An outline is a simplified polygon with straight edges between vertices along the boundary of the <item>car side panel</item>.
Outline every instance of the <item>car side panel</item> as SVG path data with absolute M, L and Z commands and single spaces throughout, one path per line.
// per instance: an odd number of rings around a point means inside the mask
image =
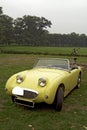
M 71 90 L 77 85 L 77 80 L 78 80 L 78 77 L 81 70 L 80 69 L 75 69 L 70 71 L 70 73 L 68 74 L 67 79 L 68 79 L 68 81 L 66 79 L 67 83 L 65 84 L 65 93 L 64 94 L 65 97 L 68 93 L 70 93 Z M 68 84 L 67 84 L 68 83 Z
M 49 89 L 47 89 L 43 92 L 46 94 L 46 92 L 49 98 L 44 101 L 50 104 L 54 101 L 56 93 L 57 90 L 60 85 L 63 84 L 65 88 L 64 95 L 64 97 L 67 96 L 68 92 L 69 94 L 70 92 L 77 84 L 77 82 L 80 71 L 79 69 L 75 69 L 70 72 L 66 72 L 68 73 L 62 77 L 61 78 L 57 80 L 56 78 L 53 83 L 53 84 L 50 85 Z

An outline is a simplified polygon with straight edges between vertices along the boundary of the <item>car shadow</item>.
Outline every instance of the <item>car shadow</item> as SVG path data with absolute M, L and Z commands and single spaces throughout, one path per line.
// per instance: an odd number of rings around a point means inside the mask
M 32 108 L 30 107 L 17 104 L 16 105 L 16 106 L 21 108 L 27 111 L 29 110 L 32 111 L 52 111 L 50 112 L 54 111 L 52 112 L 56 111 L 54 105 L 53 107 L 53 103 L 52 105 L 44 103 L 36 103 L 34 107 L 35 108 Z

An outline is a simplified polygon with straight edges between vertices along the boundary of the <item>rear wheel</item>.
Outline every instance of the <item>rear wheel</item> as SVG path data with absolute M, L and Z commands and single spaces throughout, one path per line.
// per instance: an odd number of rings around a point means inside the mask
M 55 107 L 57 111 L 61 111 L 63 103 L 64 93 L 63 92 L 63 88 L 61 87 L 59 87 L 56 94 L 55 103 Z
M 80 88 L 81 84 L 81 74 L 79 74 L 77 82 L 77 84 L 76 88 Z

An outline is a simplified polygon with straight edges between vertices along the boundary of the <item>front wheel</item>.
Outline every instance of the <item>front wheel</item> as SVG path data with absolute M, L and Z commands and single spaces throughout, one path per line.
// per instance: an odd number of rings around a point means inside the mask
M 56 94 L 55 103 L 55 107 L 57 111 L 61 111 L 62 108 L 64 95 L 62 87 L 59 87 Z
M 15 97 L 13 96 L 11 98 L 13 103 L 14 101 L 15 103 Z

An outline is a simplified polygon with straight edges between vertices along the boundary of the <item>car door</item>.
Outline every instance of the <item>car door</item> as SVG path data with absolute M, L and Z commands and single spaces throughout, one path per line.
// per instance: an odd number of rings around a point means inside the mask
M 78 75 L 79 72 L 78 69 L 74 69 L 70 71 L 69 81 L 70 79 L 69 83 L 70 81 L 70 85 L 69 88 L 70 86 L 70 91 L 77 85 Z
M 69 72 L 67 72 L 67 75 L 65 79 L 65 94 L 64 92 L 65 97 L 68 93 L 70 93 L 71 90 L 77 85 L 77 81 L 79 72 L 78 69 L 74 69 Z

